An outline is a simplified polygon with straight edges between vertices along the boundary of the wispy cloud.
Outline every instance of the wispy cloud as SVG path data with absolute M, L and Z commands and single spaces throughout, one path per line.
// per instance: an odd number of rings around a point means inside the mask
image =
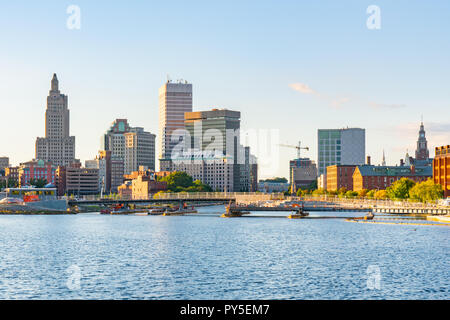
M 300 82 L 288 84 L 292 90 L 305 94 L 313 95 L 321 99 L 326 101 L 332 108 L 339 109 L 349 102 L 357 103 L 361 105 L 367 105 L 374 109 L 391 109 L 391 110 L 407 108 L 407 104 L 396 104 L 380 103 L 372 101 L 367 102 L 367 100 L 353 97 L 350 93 L 351 99 L 347 96 L 334 96 L 334 97 L 322 92 L 319 92 L 311 88 L 307 83 Z
M 317 94 L 317 92 L 310 88 L 307 84 L 301 83 L 291 83 L 293 84 L 289 84 L 289 87 L 296 91 L 306 94 Z
M 399 109 L 407 107 L 405 104 L 385 104 L 373 102 L 369 102 L 369 106 L 376 109 L 382 109 L 380 108 L 389 109 Z
M 289 87 L 294 90 L 300 92 L 304 94 L 309 94 L 314 95 L 319 98 L 326 101 L 330 104 L 330 106 L 337 109 L 341 108 L 344 104 L 350 101 L 350 98 L 344 97 L 338 97 L 334 98 L 330 97 L 326 94 L 320 93 L 315 90 L 314 90 L 308 85 L 304 83 L 291 83 L 293 84 L 289 84 Z
M 344 97 L 345 98 L 341 98 L 335 99 L 331 101 L 331 105 L 333 108 L 340 109 L 343 105 L 344 104 L 350 101 L 350 98 Z

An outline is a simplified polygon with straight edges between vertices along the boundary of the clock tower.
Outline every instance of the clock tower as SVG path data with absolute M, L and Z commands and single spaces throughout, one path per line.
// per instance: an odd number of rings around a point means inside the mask
M 425 136 L 425 133 L 423 121 L 422 120 L 419 132 L 419 137 L 417 143 L 417 147 L 415 155 L 415 159 L 418 160 L 428 160 L 429 158 L 429 151 L 427 147 L 427 140 Z

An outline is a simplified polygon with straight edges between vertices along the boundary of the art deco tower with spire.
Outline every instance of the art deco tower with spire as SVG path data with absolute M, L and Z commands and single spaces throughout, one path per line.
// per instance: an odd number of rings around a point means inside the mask
M 37 138 L 36 143 L 36 159 L 47 161 L 51 161 L 54 165 L 65 166 L 72 164 L 75 160 L 75 137 L 70 136 L 70 113 L 68 107 L 68 97 L 59 91 L 59 82 L 56 74 L 54 74 L 51 83 L 51 87 L 47 101 L 47 107 L 45 117 L 45 138 Z
M 422 120 L 419 132 L 419 137 L 417 143 L 417 147 L 415 155 L 415 160 L 428 160 L 429 158 L 429 151 L 427 145 L 427 140 L 425 136 L 425 132 L 424 127 L 423 120 Z

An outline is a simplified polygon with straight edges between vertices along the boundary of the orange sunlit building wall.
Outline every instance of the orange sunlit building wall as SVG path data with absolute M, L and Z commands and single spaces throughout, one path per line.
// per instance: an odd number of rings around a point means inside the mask
M 436 147 L 435 152 L 435 157 L 433 161 L 433 177 L 434 183 L 442 185 L 444 192 L 444 197 L 450 197 L 450 145 L 446 145 L 448 146 Z

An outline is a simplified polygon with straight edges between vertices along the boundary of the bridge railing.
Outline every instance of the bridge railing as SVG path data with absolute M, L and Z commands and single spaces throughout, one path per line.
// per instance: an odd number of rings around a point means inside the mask
M 408 201 L 406 200 L 375 199 L 363 198 L 342 198 L 335 196 L 322 195 L 320 196 L 289 197 L 286 198 L 293 200 L 295 199 L 300 200 L 307 202 L 318 202 L 333 203 L 342 206 L 346 206 L 353 207 L 357 206 L 369 208 L 384 208 L 382 207 L 391 208 L 415 208 L 419 209 L 432 208 L 444 208 L 446 206 L 440 205 L 438 201 L 425 203 Z
M 184 192 L 178 193 L 159 193 L 152 195 L 137 196 L 121 197 L 118 195 L 110 195 L 101 197 L 98 195 L 89 195 L 78 198 L 76 197 L 68 197 L 69 200 L 85 200 L 89 201 L 110 200 L 149 200 L 153 199 L 182 200 L 193 200 L 200 199 L 205 200 L 211 199 L 211 201 L 219 200 L 254 201 L 275 200 L 284 199 L 283 193 L 273 193 L 267 194 L 263 193 L 241 192 L 192 192 L 190 193 Z

